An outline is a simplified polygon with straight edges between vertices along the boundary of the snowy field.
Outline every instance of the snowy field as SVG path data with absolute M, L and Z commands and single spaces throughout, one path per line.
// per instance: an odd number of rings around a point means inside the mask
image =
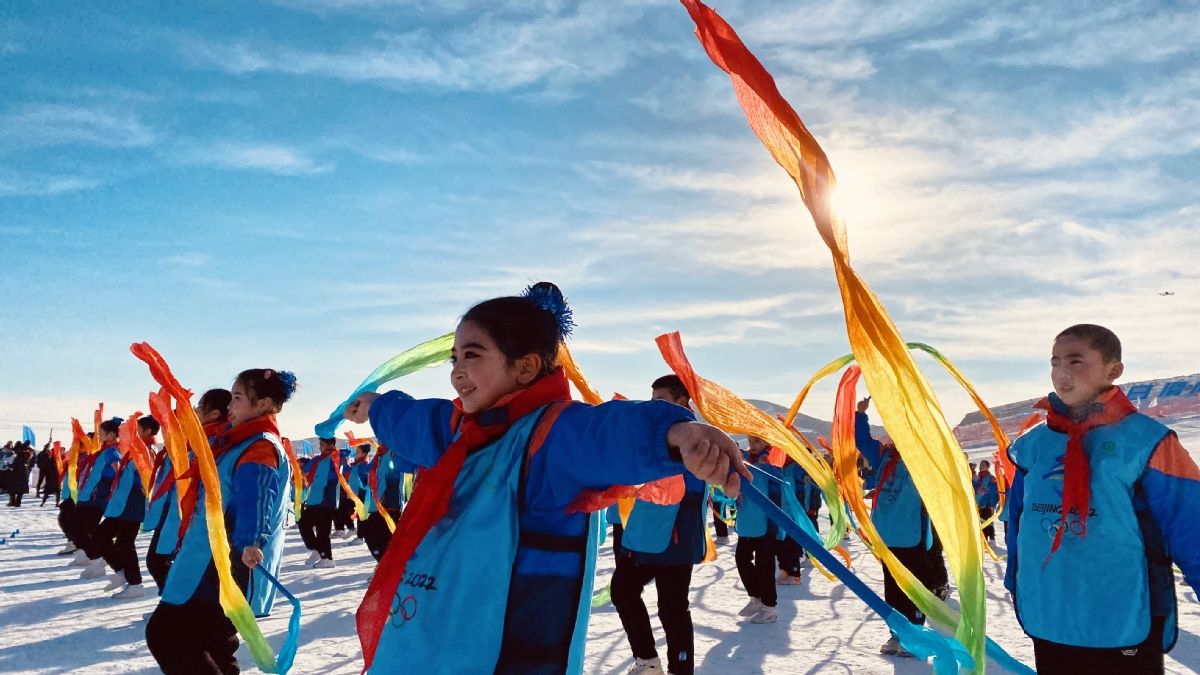
M 157 671 L 142 639 L 146 618 L 157 600 L 114 601 L 101 592 L 105 580 L 79 581 L 77 568 L 66 568 L 67 557 L 53 555 L 63 544 L 55 522 L 56 510 L 28 498 L 24 508 L 0 510 L 0 529 L 6 534 L 19 527 L 22 531 L 0 548 L 0 673 L 148 673 Z M 740 624 L 736 613 L 747 601 L 736 576 L 732 545 L 722 546 L 718 562 L 696 567 L 692 589 L 698 673 L 927 673 L 931 667 L 916 661 L 884 658 L 876 652 L 887 636 L 886 626 L 846 589 L 806 570 L 805 585 L 780 587 L 780 622 L 773 625 Z M 302 645 L 293 673 L 358 673 L 362 667 L 352 616 L 374 565 L 362 544 L 335 543 L 336 569 L 315 571 L 302 568 L 306 555 L 296 530 L 290 530 L 282 581 L 303 603 Z M 622 673 L 631 665 L 629 650 L 615 612 L 610 606 L 595 611 L 590 627 L 587 673 Z M 1032 664 L 1032 646 L 1019 630 L 1001 586 L 1002 563 L 987 562 L 985 570 L 989 586 L 988 633 L 1019 659 Z M 1180 589 L 1182 636 L 1168 663 L 1168 673 L 1186 673 L 1200 670 L 1200 607 L 1193 591 Z M 879 566 L 856 541 L 851 547 L 857 571 L 882 595 L 882 578 Z M 289 605 L 283 603 L 261 625 L 273 645 L 278 646 L 286 629 Z M 611 549 L 606 545 L 601 556 L 598 586 L 607 582 L 612 570 Z M 471 630 L 469 617 L 447 630 Z M 653 616 L 655 594 L 651 585 L 645 594 Z M 150 536 L 142 534 L 138 544 L 143 555 Z M 244 648 L 238 656 L 244 665 L 252 663 Z M 657 622 L 660 650 L 666 649 Z

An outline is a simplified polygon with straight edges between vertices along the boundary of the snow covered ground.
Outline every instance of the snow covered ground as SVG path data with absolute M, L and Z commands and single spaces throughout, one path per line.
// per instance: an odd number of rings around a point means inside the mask
M 145 618 L 153 609 L 157 600 L 114 601 L 101 592 L 105 580 L 79 581 L 77 568 L 66 568 L 67 557 L 53 554 L 63 543 L 55 522 L 56 510 L 28 498 L 22 510 L 0 508 L 0 531 L 5 535 L 19 527 L 22 532 L 0 547 L 0 673 L 128 673 L 157 672 L 143 641 Z M 842 586 L 810 573 L 804 585 L 780 587 L 780 622 L 773 625 L 739 624 L 737 612 L 747 601 L 735 574 L 732 545 L 721 547 L 718 562 L 696 568 L 692 589 L 698 673 L 928 673 L 931 667 L 915 661 L 884 658 L 876 651 L 888 635 L 884 623 Z M 359 673 L 362 664 L 352 616 L 374 565 L 362 544 L 335 543 L 336 569 L 316 571 L 303 568 L 306 553 L 295 530 L 290 530 L 282 580 L 303 602 L 302 644 L 293 673 Z M 609 606 L 595 611 L 590 627 L 587 673 L 622 673 L 632 663 L 616 612 Z M 1031 665 L 1033 647 L 1019 630 L 1001 586 L 1002 563 L 987 562 L 985 570 L 989 585 L 988 633 L 1016 657 Z M 1182 631 L 1179 644 L 1168 660 L 1168 673 L 1187 673 L 1200 669 L 1200 605 L 1191 589 L 1180 589 Z M 879 566 L 856 541 L 851 546 L 857 572 L 882 594 L 882 578 Z M 279 646 L 286 629 L 289 606 L 283 603 L 261 626 L 274 646 Z M 612 570 L 612 551 L 606 544 L 599 564 L 598 587 L 607 582 Z M 652 585 L 645 594 L 653 616 L 655 594 Z M 471 630 L 469 616 L 449 630 Z M 244 648 L 238 656 L 244 665 L 252 663 Z M 149 536 L 142 535 L 138 541 L 143 555 Z M 661 651 L 666 649 L 655 621 Z

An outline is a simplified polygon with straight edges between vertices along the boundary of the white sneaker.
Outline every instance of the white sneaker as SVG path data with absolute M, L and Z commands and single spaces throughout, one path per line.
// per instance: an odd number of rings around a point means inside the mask
M 135 599 L 144 597 L 144 590 L 142 584 L 132 584 L 126 586 L 123 590 L 110 596 L 114 599 Z
M 68 567 L 84 567 L 89 564 L 90 560 L 85 552 L 81 549 L 74 550 L 74 556 L 72 560 L 68 565 Z
M 776 623 L 778 620 L 778 612 L 776 607 L 763 606 L 761 610 L 750 619 L 750 623 L 757 624 L 763 624 Z
M 106 576 L 107 567 L 102 559 L 97 559 L 86 564 L 81 573 L 80 579 L 92 579 Z
M 67 542 L 63 549 L 56 554 L 61 555 L 65 555 L 74 553 L 77 550 L 75 546 L 72 542 Z
M 315 569 L 326 569 L 335 568 L 336 566 L 332 559 L 325 558 L 321 558 L 314 564 L 311 566 Z
M 749 602 L 739 613 L 740 616 L 753 616 L 757 614 L 762 610 L 763 606 L 762 602 L 757 598 L 752 598 Z
M 126 585 L 124 575 L 119 573 L 114 573 L 107 576 L 109 577 L 108 585 L 102 590 L 106 592 L 119 589 Z
M 664 673 L 659 657 L 651 659 L 643 659 L 637 658 L 631 668 L 627 671 L 627 675 L 647 675 Z
M 315 563 L 321 559 L 320 553 L 314 550 L 310 552 L 310 556 L 308 558 L 305 563 L 306 566 L 311 566 Z

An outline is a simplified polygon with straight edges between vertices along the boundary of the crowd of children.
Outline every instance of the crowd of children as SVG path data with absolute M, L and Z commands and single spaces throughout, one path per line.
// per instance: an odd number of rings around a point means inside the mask
M 580 672 L 594 580 L 598 518 L 578 505 L 622 487 L 682 476 L 683 493 L 667 504 L 641 497 L 629 509 L 610 509 L 616 564 L 609 591 L 634 658 L 629 674 L 692 673 L 696 664 L 689 598 L 693 569 L 709 552 L 709 520 L 721 540 L 726 519 L 735 520 L 737 574 L 749 600 L 739 613 L 748 626 L 778 622 L 778 585 L 803 583 L 804 550 L 755 504 L 738 498 L 746 480 L 794 519 L 817 519 L 822 493 L 797 464 L 771 465 L 769 443 L 751 436 L 744 451 L 723 431 L 696 421 L 684 383 L 672 374 L 653 381 L 648 401 L 614 401 L 594 406 L 573 402 L 556 354 L 574 323 L 559 290 L 540 283 L 521 296 L 497 298 L 474 305 L 457 324 L 449 380 L 458 398 L 417 400 L 399 391 L 361 395 L 345 409 L 346 420 L 370 424 L 379 445 L 361 444 L 341 452 L 333 438 L 320 438 L 318 454 L 302 460 L 303 508 L 297 524 L 313 569 L 334 568 L 333 532 L 361 539 L 378 563 L 355 618 L 367 673 L 407 672 L 401 664 L 437 664 L 437 672 L 555 673 Z M 1016 469 L 1006 497 L 1007 587 L 1024 631 L 1033 639 L 1038 672 L 1161 673 L 1176 630 L 1175 564 L 1195 590 L 1200 575 L 1200 470 L 1170 430 L 1138 412 L 1113 383 L 1122 373 L 1120 341 L 1100 326 L 1078 325 L 1061 332 L 1052 343 L 1052 394 L 1039 404 L 1048 420 L 1019 438 L 1007 452 Z M 237 673 L 237 632 L 221 610 L 204 490 L 191 447 L 188 467 L 176 467 L 158 442 L 159 421 L 142 416 L 135 433 L 153 452 L 147 492 L 118 417 L 100 423 L 93 453 L 79 453 L 73 471 L 60 455 L 38 486 L 62 499 L 58 521 L 68 542 L 62 551 L 85 579 L 107 576 L 117 599 L 144 595 L 135 539 L 142 530 L 151 534 L 145 565 L 162 596 L 145 629 L 148 648 L 165 673 Z M 279 572 L 294 476 L 275 418 L 296 389 L 295 377 L 286 371 L 253 368 L 237 375 L 230 390 L 208 390 L 196 403 L 219 478 L 233 577 L 259 617 L 270 611 L 276 590 L 253 571 Z M 868 397 L 857 404 L 856 444 L 867 467 L 873 521 L 884 542 L 920 582 L 944 600 L 952 592 L 939 539 L 898 448 L 871 435 Z M 1002 488 L 985 460 L 974 474 L 974 498 L 983 521 L 994 515 Z M 885 600 L 915 624 L 926 620 L 884 567 Z M 642 590 L 653 580 L 667 646 L 665 663 L 659 656 Z M 885 655 L 909 655 L 894 636 L 880 650 Z M 473 617 L 471 631 L 445 630 L 467 614 Z M 365 508 L 356 529 L 352 494 Z M 26 447 L 20 468 L 35 460 Z

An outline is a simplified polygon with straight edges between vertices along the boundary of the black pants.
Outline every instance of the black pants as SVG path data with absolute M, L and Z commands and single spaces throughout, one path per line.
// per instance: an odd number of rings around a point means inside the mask
M 649 659 L 658 657 L 648 611 L 641 597 L 644 587 L 653 579 L 658 595 L 659 618 L 667 639 L 667 672 L 683 675 L 691 675 L 694 670 L 694 636 L 688 596 L 693 566 L 689 564 L 677 565 L 645 565 L 629 560 L 617 566 L 611 581 L 611 597 L 636 658 Z
M 136 549 L 135 542 L 140 529 L 140 523 L 110 518 L 106 518 L 100 524 L 97 531 L 97 545 L 102 558 L 114 572 L 123 573 L 127 584 L 136 585 L 143 583 Z
M 44 506 L 52 494 L 55 498 L 55 505 L 58 506 L 60 502 L 60 492 L 57 480 L 47 485 L 43 494 L 41 505 Z
M 928 550 L 922 545 L 914 547 L 891 548 L 893 553 L 916 577 L 928 589 L 935 590 L 949 582 L 944 564 L 940 542 L 935 538 L 935 545 Z M 884 592 L 885 601 L 915 624 L 922 626 L 925 622 L 925 616 L 905 594 L 896 582 L 889 570 L 884 566 Z
M 380 513 L 376 512 L 370 514 L 368 518 L 359 524 L 359 531 L 367 546 L 369 551 L 376 561 L 380 560 L 386 551 L 393 533 L 389 529 Z M 399 518 L 400 510 L 389 509 L 388 511 L 395 523 Z
M 1035 654 L 1035 667 L 1039 675 L 1073 675 L 1077 673 L 1085 673 L 1133 675 L 1161 675 L 1165 670 L 1162 636 L 1164 629 L 1164 618 L 1152 619 L 1150 634 L 1142 644 L 1124 648 L 1090 648 L 1070 646 L 1033 638 Z
M 72 500 L 63 501 L 58 504 L 60 510 L 57 520 L 61 531 L 67 539 L 74 543 L 74 539 L 71 535 L 71 526 L 75 505 Z
M 801 563 L 805 553 L 803 547 L 790 537 L 780 542 L 779 561 L 779 569 L 786 572 L 792 576 L 801 576 Z M 815 529 L 819 532 L 816 513 L 808 513 L 807 516 Z
M 224 615 L 219 605 L 197 602 L 180 605 L 171 605 L 160 602 L 147 623 L 146 634 L 147 646 L 165 675 L 236 674 L 241 672 L 235 655 L 239 644 L 235 627 Z
M 713 523 L 714 521 L 715 532 L 717 537 L 728 537 L 728 526 L 721 518 L 718 508 L 715 503 L 712 505 Z
M 71 518 L 71 537 L 77 547 L 83 550 L 91 560 L 95 560 L 101 557 L 97 536 L 99 524 L 103 516 L 103 507 L 76 505 Z
M 350 498 L 342 494 L 335 513 L 334 526 L 339 533 L 349 528 L 353 528 L 353 522 L 352 515 L 354 512 L 354 505 Z
M 775 580 L 775 567 L 780 548 L 780 542 L 773 536 L 739 537 L 735 550 L 735 561 L 739 576 L 750 597 L 757 598 L 766 606 L 774 608 L 777 604 L 777 592 Z
M 165 585 L 166 578 L 174 559 L 174 554 L 161 554 L 156 551 L 163 529 L 159 527 L 153 532 L 146 558 L 146 567 L 155 583 L 160 595 Z
M 982 532 L 985 538 L 990 542 L 995 542 L 995 530 L 994 523 L 992 523 L 983 528 Z M 985 521 L 994 514 L 994 509 L 991 507 L 979 507 L 978 511 L 981 522 Z
M 20 507 L 22 502 L 23 492 L 11 492 L 9 506 Z
M 330 508 L 316 507 L 305 507 L 299 524 L 302 538 L 307 549 L 317 551 L 323 558 L 332 559 L 330 536 L 332 526 L 336 511 Z

